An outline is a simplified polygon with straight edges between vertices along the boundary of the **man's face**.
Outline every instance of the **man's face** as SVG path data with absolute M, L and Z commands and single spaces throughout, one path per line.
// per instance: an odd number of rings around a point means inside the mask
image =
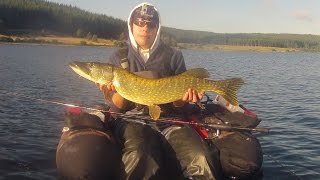
M 150 49 L 156 37 L 157 32 L 158 28 L 158 23 L 153 22 L 140 19 L 136 19 L 132 24 L 132 33 L 137 44 L 143 49 Z

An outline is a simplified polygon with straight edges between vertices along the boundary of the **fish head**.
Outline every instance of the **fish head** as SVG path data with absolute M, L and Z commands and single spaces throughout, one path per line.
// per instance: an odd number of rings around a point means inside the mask
M 114 76 L 113 74 L 114 70 L 114 66 L 110 64 L 98 62 L 82 62 L 76 61 L 69 64 L 69 65 L 73 71 L 74 71 L 79 75 L 89 80 L 97 83 L 104 84 L 108 83 L 112 81 Z

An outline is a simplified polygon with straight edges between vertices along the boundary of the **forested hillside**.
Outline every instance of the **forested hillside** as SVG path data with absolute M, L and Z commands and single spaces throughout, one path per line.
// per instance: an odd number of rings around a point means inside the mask
M 176 40 L 181 43 L 209 44 L 224 45 L 250 46 L 266 46 L 270 47 L 293 48 L 300 48 L 320 51 L 320 35 L 316 35 L 286 34 L 271 34 L 249 33 L 242 33 L 230 34 L 218 33 L 199 31 L 183 30 L 171 28 L 165 28 L 166 32 L 175 36 Z
M 0 0 L 0 34 L 4 34 L 8 35 L 15 34 L 26 34 L 32 32 L 41 33 L 45 34 L 50 33 L 79 37 L 91 36 L 109 39 L 124 39 L 127 32 L 126 22 L 122 20 L 110 16 L 88 12 L 72 6 L 49 2 L 42 0 Z M 233 34 L 229 34 L 177 29 L 167 27 L 163 27 L 162 36 L 162 40 L 166 43 L 174 46 L 178 43 L 187 43 L 203 45 L 211 44 L 216 45 L 258 46 L 276 47 L 285 48 L 298 48 L 311 51 L 320 51 L 320 35 L 277 34 L 242 33 Z
M 126 23 L 123 21 L 109 16 L 91 13 L 80 9 L 79 8 L 40 0 L 0 0 L 0 32 L 11 32 L 13 30 L 26 30 L 24 31 L 33 30 L 39 30 L 41 31 L 46 30 L 69 35 L 73 35 L 84 36 L 88 33 L 95 34 L 103 38 L 119 38 L 119 35 L 126 30 Z M 14 33 L 19 31 L 13 31 Z

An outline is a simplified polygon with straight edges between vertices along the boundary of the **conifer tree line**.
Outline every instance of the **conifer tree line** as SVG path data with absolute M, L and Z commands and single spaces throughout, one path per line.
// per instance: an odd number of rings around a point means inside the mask
M 24 33 L 29 30 L 50 31 L 64 35 L 68 35 L 87 38 L 94 41 L 98 38 L 117 39 L 123 41 L 127 36 L 127 29 L 126 22 L 120 19 L 105 15 L 88 12 L 72 6 L 55 3 L 42 0 L 0 0 L 0 33 L 6 34 L 14 32 L 20 32 Z M 301 48 L 311 50 L 320 51 L 320 35 L 279 34 L 242 33 L 229 34 L 227 33 L 217 33 L 201 31 L 185 30 L 163 27 L 161 40 L 170 45 L 175 46 L 179 43 L 208 44 L 223 45 L 254 46 L 282 47 L 285 48 Z
M 117 39 L 121 33 L 126 30 L 126 24 L 124 21 L 109 16 L 92 13 L 82 10 L 76 7 L 40 0 L 0 0 L 0 30 L 5 31 L 14 29 L 17 30 L 48 30 L 68 35 L 80 36 L 84 37 L 88 35 L 95 35 L 104 38 L 112 38 Z
M 308 50 L 320 51 L 320 35 L 302 34 L 273 34 L 251 33 L 218 33 L 199 31 L 188 30 L 184 30 L 172 28 L 165 28 L 165 31 L 175 36 L 176 40 L 180 43 L 208 44 L 223 45 L 251 46 L 279 47 L 282 48 L 300 48 Z
M 115 39 L 122 41 L 126 41 L 128 32 L 126 22 L 106 15 L 97 14 L 85 11 L 73 6 L 60 4 L 41 0 L 0 0 L 0 33 L 7 34 L 7 35 L 20 33 L 23 34 L 36 30 L 41 31 L 46 31 L 58 33 L 64 35 L 68 35 L 86 38 L 95 42 L 99 36 L 99 38 Z M 165 43 L 174 46 L 178 45 L 175 38 L 171 35 L 163 32 L 161 38 Z

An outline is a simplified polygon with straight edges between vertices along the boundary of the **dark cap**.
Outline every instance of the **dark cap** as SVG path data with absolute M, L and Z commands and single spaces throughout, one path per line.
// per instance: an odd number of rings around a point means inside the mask
M 156 9 L 152 6 L 145 4 L 134 10 L 131 17 L 131 22 L 136 19 L 139 18 L 140 18 L 144 20 L 151 21 L 159 23 L 159 16 Z

